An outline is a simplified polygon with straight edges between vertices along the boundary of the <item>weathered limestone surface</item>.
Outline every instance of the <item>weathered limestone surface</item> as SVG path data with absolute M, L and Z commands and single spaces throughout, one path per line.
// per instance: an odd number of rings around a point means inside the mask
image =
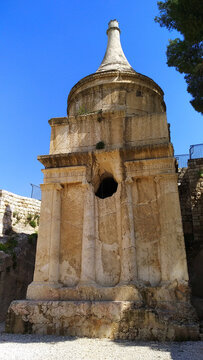
M 97 71 L 97 72 L 113 70 L 128 71 L 130 70 L 134 72 L 133 68 L 130 65 L 127 59 L 126 58 L 121 46 L 120 39 L 120 30 L 118 26 L 118 22 L 115 20 L 113 20 L 109 22 L 107 31 L 108 39 L 107 49 L 102 62 L 100 66 Z
M 181 303 L 173 314 L 168 311 L 143 307 L 138 303 L 131 301 L 75 301 L 25 301 L 18 302 L 16 301 L 11 304 L 8 312 L 6 328 L 7 332 L 24 333 L 50 334 L 93 337 L 103 337 L 113 339 L 146 340 L 157 340 L 161 341 L 170 340 L 194 340 L 198 338 L 198 329 L 196 325 L 190 325 L 194 318 L 193 313 L 188 318 L 188 307 L 184 308 Z M 185 322 L 182 321 L 185 316 Z
M 101 139 L 105 144 L 105 150 L 111 150 L 126 147 L 159 144 L 168 144 L 168 128 L 165 113 L 155 113 L 139 116 L 134 115 L 126 116 L 126 111 L 115 111 L 113 112 L 107 111 L 100 113 L 97 112 L 92 114 L 77 115 L 77 117 L 51 119 L 49 122 L 52 128 L 50 147 L 50 154 L 57 154 L 90 151 L 95 150 L 95 146 Z
M 125 69 L 121 69 L 118 58 L 116 66 L 114 60 L 114 44 L 118 44 L 118 25 L 115 20 L 109 23 L 109 43 L 106 56 L 101 69 L 96 73 L 81 80 L 72 89 L 68 98 L 68 117 L 51 119 L 51 137 L 50 154 L 38 157 L 44 167 L 44 183 L 41 187 L 42 191 L 42 203 L 34 280 L 28 288 L 26 301 L 11 304 L 7 322 L 7 331 L 22 332 L 51 333 L 98 337 L 169 340 L 198 339 L 198 323 L 189 299 L 188 276 L 182 227 L 173 149 L 169 136 L 162 90 L 150 79 L 129 69 L 122 55 L 121 62 Z M 114 30 L 116 41 L 110 41 Z M 110 66 L 109 70 L 105 71 L 105 66 Z

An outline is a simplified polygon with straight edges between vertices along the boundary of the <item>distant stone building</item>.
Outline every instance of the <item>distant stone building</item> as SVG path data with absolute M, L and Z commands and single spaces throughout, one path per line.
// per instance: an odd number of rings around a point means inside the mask
M 50 119 L 51 131 L 50 154 L 38 157 L 44 167 L 44 183 L 41 187 L 42 191 L 42 202 L 40 224 L 34 280 L 27 289 L 27 300 L 11 303 L 7 320 L 7 331 L 52 334 L 63 334 L 94 337 L 105 337 L 117 339 L 182 340 L 199 338 L 199 330 L 195 315 L 191 304 L 177 184 L 177 178 L 173 149 L 169 136 L 162 90 L 153 80 L 134 71 L 127 61 L 120 44 L 120 31 L 117 20 L 109 22 L 107 51 L 97 72 L 82 79 L 72 89 L 68 98 L 68 117 Z

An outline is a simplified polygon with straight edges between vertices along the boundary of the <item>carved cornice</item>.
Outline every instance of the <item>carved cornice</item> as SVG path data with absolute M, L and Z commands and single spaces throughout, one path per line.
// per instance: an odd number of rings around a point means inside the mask
M 153 159 L 168 157 L 173 158 L 173 147 L 170 143 L 168 144 L 154 144 L 148 145 L 132 146 L 129 148 L 119 148 L 111 150 L 107 150 L 105 149 L 90 151 L 67 153 L 60 154 L 44 155 L 38 156 L 38 160 L 44 165 L 46 169 L 53 168 L 67 167 L 74 166 L 91 166 L 94 162 L 96 157 L 107 154 L 112 154 L 115 152 L 119 153 L 121 161 L 142 160 L 152 158 Z
M 48 123 L 51 125 L 49 126 L 55 126 L 63 124 L 68 124 L 68 117 L 58 117 L 56 118 L 51 118 L 49 121 L 48 119 Z

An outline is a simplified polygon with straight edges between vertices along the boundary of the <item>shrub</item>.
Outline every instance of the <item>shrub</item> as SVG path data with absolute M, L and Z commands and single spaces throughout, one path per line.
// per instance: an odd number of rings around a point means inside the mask
M 82 115 L 87 113 L 87 111 L 84 105 L 80 106 L 80 107 L 78 111 L 78 115 Z
M 31 227 L 36 228 L 36 226 L 39 226 L 39 218 L 40 218 L 38 214 L 37 213 L 33 214 L 28 213 L 27 216 L 25 223 L 25 225 L 29 224 Z
M 1 242 L 0 245 L 0 251 L 4 251 L 6 253 L 13 253 L 13 249 L 16 247 L 18 242 L 17 241 L 15 237 L 11 237 L 9 238 L 8 238 L 7 242 L 3 244 Z
M 13 216 L 16 220 L 15 224 L 14 225 L 14 226 L 21 220 L 22 216 L 20 216 L 18 212 L 14 211 L 13 214 Z

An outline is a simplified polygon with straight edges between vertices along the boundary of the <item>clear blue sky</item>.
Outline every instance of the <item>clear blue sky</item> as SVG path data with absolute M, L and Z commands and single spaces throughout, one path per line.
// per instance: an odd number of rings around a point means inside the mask
M 169 38 L 178 37 L 176 32 L 171 33 L 154 22 L 154 18 L 158 13 L 157 2 L 153 0 L 144 1 L 128 0 L 77 0 L 71 1 L 63 0 L 0 0 L 0 116 L 1 120 L 0 143 L 0 188 L 22 195 L 30 196 L 31 190 L 30 183 L 38 184 L 42 182 L 41 164 L 37 160 L 37 155 L 49 154 L 50 128 L 47 119 L 60 116 L 66 116 L 66 107 L 68 94 L 73 85 L 83 77 L 96 71 L 102 60 L 105 52 L 107 40 L 106 31 L 109 20 L 116 18 L 119 22 L 121 30 L 121 41 L 126 57 L 135 70 L 150 77 L 160 85 L 165 94 L 168 121 L 171 125 L 172 140 L 176 154 L 187 153 L 190 145 L 203 142 L 203 119 L 201 115 L 194 111 L 189 102 L 191 98 L 186 89 L 186 84 L 182 75 L 173 68 L 166 67 L 166 48 Z

